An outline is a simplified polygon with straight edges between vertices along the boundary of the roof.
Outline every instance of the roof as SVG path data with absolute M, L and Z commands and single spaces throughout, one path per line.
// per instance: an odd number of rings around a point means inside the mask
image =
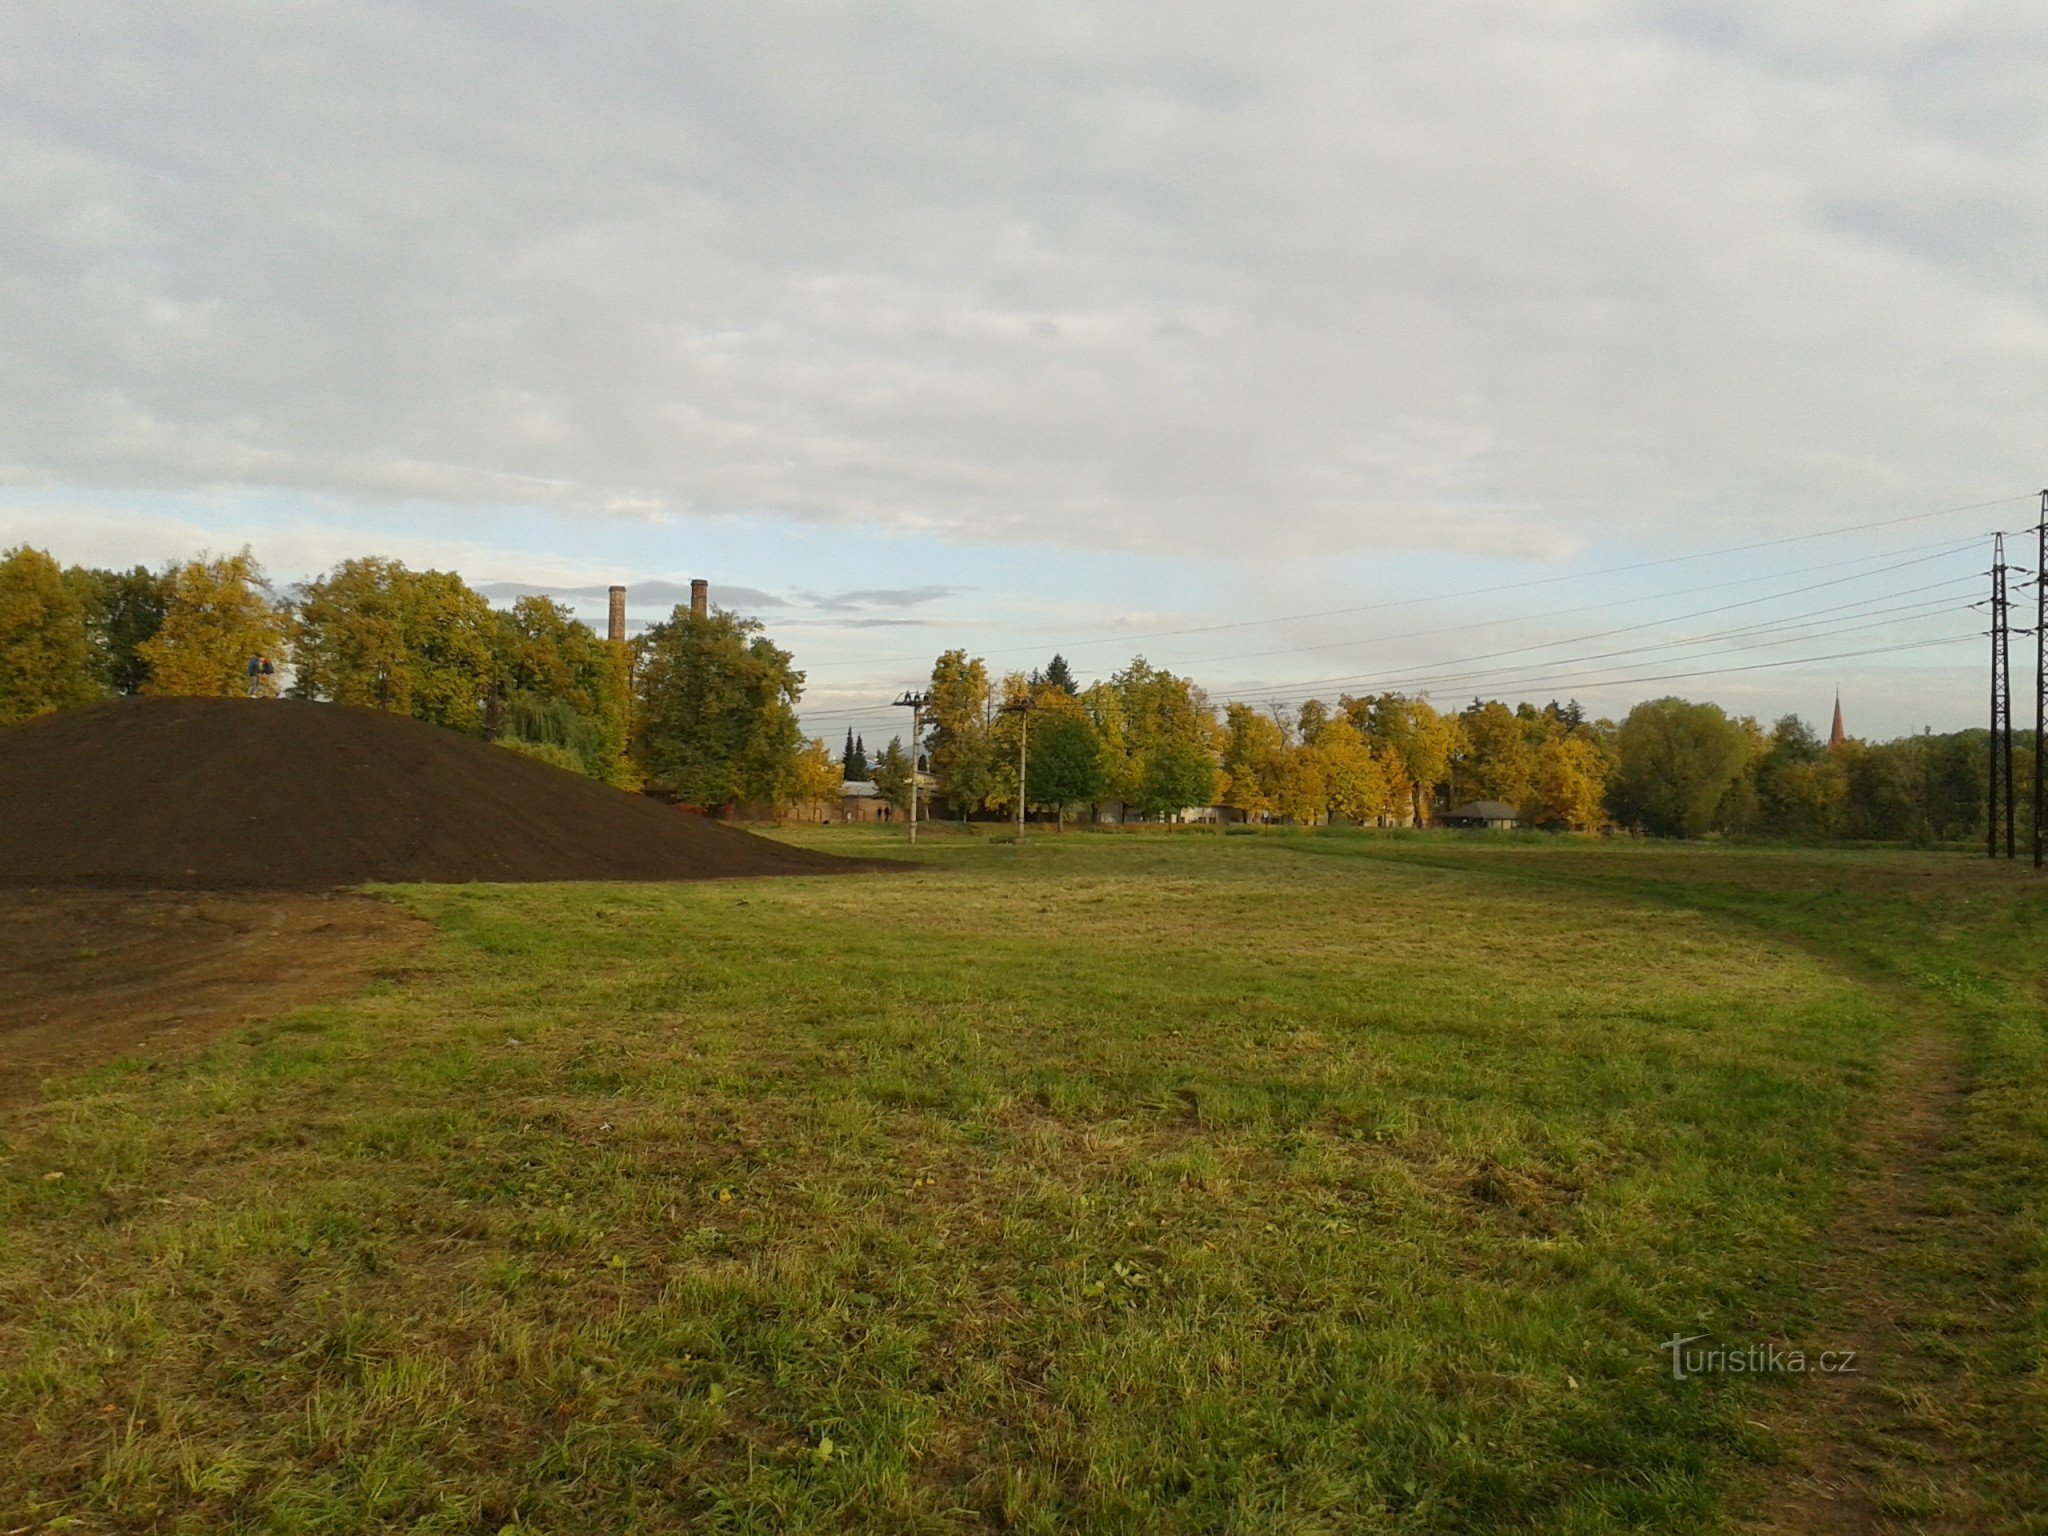
M 879 795 L 878 787 L 871 781 L 845 780 L 841 787 L 842 797 L 861 798 L 870 798 Z
M 1518 820 L 1520 813 L 1517 808 L 1500 801 L 1478 801 L 1453 807 L 1447 814 L 1449 819 L 1492 820 Z

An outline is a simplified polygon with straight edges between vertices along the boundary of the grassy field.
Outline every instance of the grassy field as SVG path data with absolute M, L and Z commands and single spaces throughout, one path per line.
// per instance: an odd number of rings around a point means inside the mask
M 2048 1187 L 2047 900 L 2041 885 L 1954 855 L 1603 846 L 1562 839 L 1068 834 L 1011 844 L 935 835 L 902 874 L 668 887 L 441 887 L 392 892 L 440 931 L 427 958 L 349 1002 L 305 1010 L 154 1070 L 130 1061 L 56 1083 L 0 1136 L 0 1530 L 301 1531 L 1688 1531 L 1795 1518 L 1782 1494 L 1835 1429 L 1826 1383 L 1797 1373 L 1672 1375 L 1668 1337 L 1819 1352 L 1858 1337 L 1874 1272 L 1918 1362 L 1872 1380 L 1898 1412 L 1847 1448 L 1889 1514 L 1979 1529 L 2047 1530 Z M 1912 1086 L 1894 1060 L 1916 1038 L 1950 1047 L 1969 1091 L 1940 1102 L 1930 1219 L 1844 1239 L 1843 1214 L 1891 1209 L 1873 1127 Z M 905 852 L 877 833 L 845 828 L 804 838 L 846 852 Z

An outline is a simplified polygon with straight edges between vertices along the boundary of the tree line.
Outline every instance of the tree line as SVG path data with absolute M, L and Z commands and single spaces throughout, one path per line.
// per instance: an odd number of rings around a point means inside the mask
M 804 677 L 754 622 L 719 609 L 700 617 L 681 607 L 626 646 L 612 644 L 547 596 L 523 596 L 501 610 L 451 572 L 419 570 L 379 557 L 351 559 L 287 592 L 274 591 L 249 553 L 195 559 L 157 571 L 60 567 L 47 553 L 22 546 L 0 556 L 0 725 L 98 700 L 131 695 L 184 696 L 288 695 L 387 710 L 495 741 L 510 749 L 624 788 L 651 788 L 692 804 L 785 803 L 804 793 L 837 793 L 838 769 L 821 745 L 803 742 L 795 713 Z M 272 658 L 272 671 L 250 673 L 251 658 Z
M 922 739 L 870 752 L 851 732 L 838 757 L 797 724 L 804 675 L 753 619 L 680 607 L 625 646 L 611 644 L 547 596 L 524 596 L 500 610 L 455 575 L 376 557 L 354 558 L 287 592 L 273 591 L 247 550 L 150 571 L 61 567 L 46 553 L 22 546 L 0 556 L 0 724 L 116 696 L 276 693 L 384 709 L 473 735 L 624 788 L 647 788 L 689 804 L 834 813 L 845 778 L 871 780 L 888 801 L 905 807 L 920 772 L 935 815 L 1013 815 L 1018 805 L 1055 821 L 1112 804 L 1121 816 L 1164 821 L 1205 806 L 1251 822 L 1428 825 L 1466 801 L 1501 801 L 1526 825 L 1582 832 L 1615 827 L 1666 836 L 1759 835 L 1946 841 L 1982 835 L 1985 731 L 1826 747 L 1797 715 L 1767 727 L 1709 704 L 1664 697 L 1639 704 L 1620 720 L 1590 719 L 1576 703 L 1476 700 L 1456 711 L 1393 691 L 1262 707 L 1234 700 L 1216 708 L 1198 684 L 1139 658 L 1084 688 L 1060 655 L 1041 671 L 993 677 L 985 660 L 951 648 L 933 663 Z M 251 657 L 274 657 L 277 670 L 250 676 Z M 1020 735 L 1030 747 L 1019 783 Z
M 1935 842 L 1982 835 L 1988 733 L 1919 734 L 1883 744 L 1850 739 L 1830 750 L 1802 718 L 1789 714 L 1768 727 L 1714 705 L 1667 697 L 1641 702 L 1619 721 L 1589 718 L 1576 701 L 1515 704 L 1476 698 L 1459 710 L 1440 710 L 1426 698 L 1392 691 L 1261 707 L 1234 700 L 1216 709 L 1198 685 L 1139 659 L 1083 689 L 1059 655 L 1043 672 L 991 679 L 985 660 L 951 649 L 938 657 L 928 682 L 928 731 L 918 746 L 936 813 L 1013 815 L 1021 793 L 1027 810 L 1056 820 L 1110 802 L 1143 819 L 1168 819 L 1195 807 L 1214 807 L 1250 823 L 1428 826 L 1467 802 L 1504 803 L 1525 826 L 1579 832 L 1619 829 L 1659 836 L 1774 836 Z M 908 804 L 908 756 L 898 739 L 876 761 L 876 787 L 898 805 Z M 1018 733 L 1029 733 L 1023 784 L 1018 779 Z

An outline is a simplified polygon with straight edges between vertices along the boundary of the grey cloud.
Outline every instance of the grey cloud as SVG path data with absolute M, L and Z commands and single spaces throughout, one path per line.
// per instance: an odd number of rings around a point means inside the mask
M 856 589 L 833 594 L 805 592 L 799 594 L 803 601 L 811 606 L 831 611 L 853 611 L 870 608 L 912 607 L 942 599 L 968 589 L 956 586 L 933 584 L 898 589 Z
M 12 477 L 186 491 L 220 484 L 612 517 L 750 513 L 957 539 L 1265 558 L 1402 544 L 1528 556 L 1630 535 L 1649 509 L 1707 539 L 2036 482 L 2048 374 L 2047 131 L 2031 68 L 2046 41 L 2040 10 L 2007 3 L 1478 4 L 1464 8 L 1190 2 L 1166 29 L 1150 7 L 777 3 L 385 6 L 350 0 L 314 9 L 194 0 L 137 27 L 112 3 L 0 11 L 1 236 L 10 258 L 0 297 L 0 461 Z

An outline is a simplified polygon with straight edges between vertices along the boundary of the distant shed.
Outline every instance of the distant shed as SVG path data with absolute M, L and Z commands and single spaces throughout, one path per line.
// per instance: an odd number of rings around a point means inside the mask
M 1514 807 L 1500 801 L 1477 801 L 1455 806 L 1442 817 L 1443 825 L 1455 827 L 1489 829 L 1513 829 L 1519 824 L 1519 811 Z

